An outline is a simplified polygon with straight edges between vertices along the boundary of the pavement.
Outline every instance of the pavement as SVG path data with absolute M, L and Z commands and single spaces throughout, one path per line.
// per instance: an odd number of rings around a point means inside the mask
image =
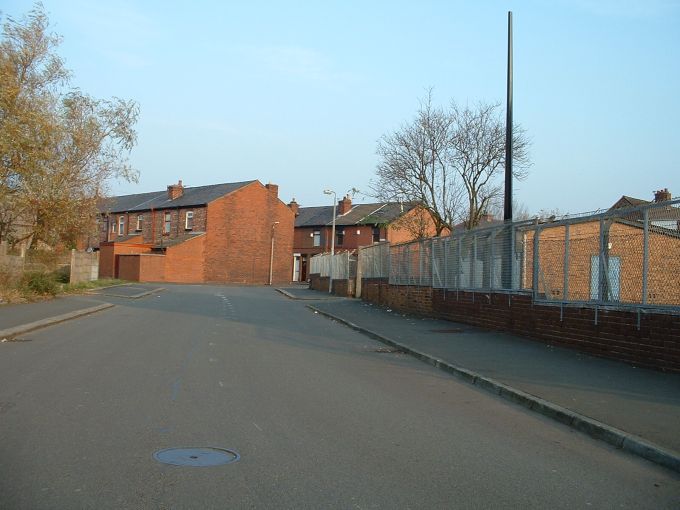
M 86 294 L 80 295 L 68 295 L 31 303 L 0 305 L 0 341 L 9 341 L 24 333 L 52 325 L 61 322 L 104 310 L 115 305 L 110 298 L 136 299 L 163 290 L 156 285 L 130 284 L 125 284 L 95 289 Z
M 450 373 L 468 382 L 587 434 L 676 471 L 680 471 L 680 375 L 660 372 L 591 356 L 572 350 L 544 344 L 539 341 L 459 323 L 405 315 L 355 299 L 345 298 L 330 298 L 325 293 L 299 287 L 277 289 L 291 299 L 303 299 L 312 310 L 328 317 Z M 314 294 L 320 298 L 313 303 Z

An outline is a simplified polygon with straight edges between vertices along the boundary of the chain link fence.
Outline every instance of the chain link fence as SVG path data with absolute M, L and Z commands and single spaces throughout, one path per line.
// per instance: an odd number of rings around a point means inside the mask
M 533 290 L 536 299 L 574 303 L 587 303 L 680 307 L 680 199 L 633 208 L 613 210 L 598 214 L 532 226 L 524 229 L 524 234 L 529 242 L 528 256 L 532 272 L 526 276 L 525 288 Z
M 330 276 L 334 280 L 346 280 L 356 278 L 357 257 L 349 252 L 344 252 L 333 255 L 328 253 L 315 255 L 310 259 L 310 274 L 318 274 L 322 277 L 326 277 Z
M 532 220 L 455 232 L 450 237 L 429 239 L 391 246 L 387 242 L 360 249 L 359 255 L 363 278 L 387 278 L 392 285 L 417 285 L 450 290 L 470 290 L 512 292 L 531 291 L 537 301 L 680 308 L 680 199 L 630 208 L 613 210 L 591 215 L 546 221 Z

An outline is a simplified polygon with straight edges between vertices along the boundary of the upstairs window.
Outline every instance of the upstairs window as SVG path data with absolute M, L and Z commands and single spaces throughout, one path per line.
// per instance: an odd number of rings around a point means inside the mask
M 187 211 L 185 217 L 185 230 L 192 230 L 193 228 L 193 223 L 194 215 L 193 211 Z
M 380 242 L 380 228 L 378 227 L 374 227 L 373 230 L 373 238 L 372 236 L 373 242 Z
M 316 247 L 320 247 L 321 243 L 321 234 L 320 230 L 315 230 L 313 233 L 313 246 Z
M 110 230 L 112 234 L 115 234 L 116 230 L 116 224 L 114 219 L 110 217 L 109 216 L 108 221 L 109 221 L 111 226 Z
M 118 220 L 118 235 L 122 236 L 125 232 L 125 217 L 121 215 Z
M 164 224 L 163 233 L 165 234 L 169 234 L 171 229 L 171 213 L 169 212 L 165 212 L 164 215 Z
M 139 215 L 137 216 L 136 227 L 136 231 L 142 231 L 143 221 L 143 215 Z
M 344 233 L 344 228 L 339 228 L 341 229 L 336 229 L 336 245 L 338 246 L 342 246 L 344 240 L 344 236 L 345 232 Z

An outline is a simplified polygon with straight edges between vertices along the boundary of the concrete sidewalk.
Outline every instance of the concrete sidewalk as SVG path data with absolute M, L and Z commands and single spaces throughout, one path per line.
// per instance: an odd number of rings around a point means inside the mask
M 106 309 L 113 306 L 109 298 L 137 299 L 164 289 L 156 285 L 134 284 L 124 284 L 94 289 L 87 294 L 80 295 L 60 296 L 52 299 L 31 303 L 4 305 L 0 306 L 0 340 L 9 340 L 23 333 Z
M 105 304 L 104 301 L 93 296 L 85 295 L 75 295 L 71 296 L 65 296 L 38 302 L 31 303 L 4 305 L 0 306 L 0 332 L 24 326 L 40 321 L 75 313 Z
M 485 330 L 464 324 L 402 315 L 355 299 L 320 300 L 308 306 L 358 330 L 398 347 L 429 363 L 444 369 L 470 382 L 589 434 L 680 472 L 680 374 L 663 373 L 589 356 L 578 352 L 499 332 Z M 288 294 L 309 299 L 311 291 L 286 288 Z

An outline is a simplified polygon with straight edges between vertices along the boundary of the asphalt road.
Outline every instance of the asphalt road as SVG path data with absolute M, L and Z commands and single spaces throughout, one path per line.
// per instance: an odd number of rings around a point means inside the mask
M 208 286 L 168 286 L 167 290 L 138 300 L 104 297 L 120 306 L 22 336 L 25 341 L 0 344 L 0 508 L 52 509 L 99 508 L 680 508 L 680 476 L 600 443 L 471 387 L 402 354 L 385 352 L 384 346 L 306 309 L 303 302 L 290 301 L 270 288 Z M 215 467 L 185 467 L 160 464 L 152 455 L 165 447 L 227 447 L 241 454 L 239 462 Z

